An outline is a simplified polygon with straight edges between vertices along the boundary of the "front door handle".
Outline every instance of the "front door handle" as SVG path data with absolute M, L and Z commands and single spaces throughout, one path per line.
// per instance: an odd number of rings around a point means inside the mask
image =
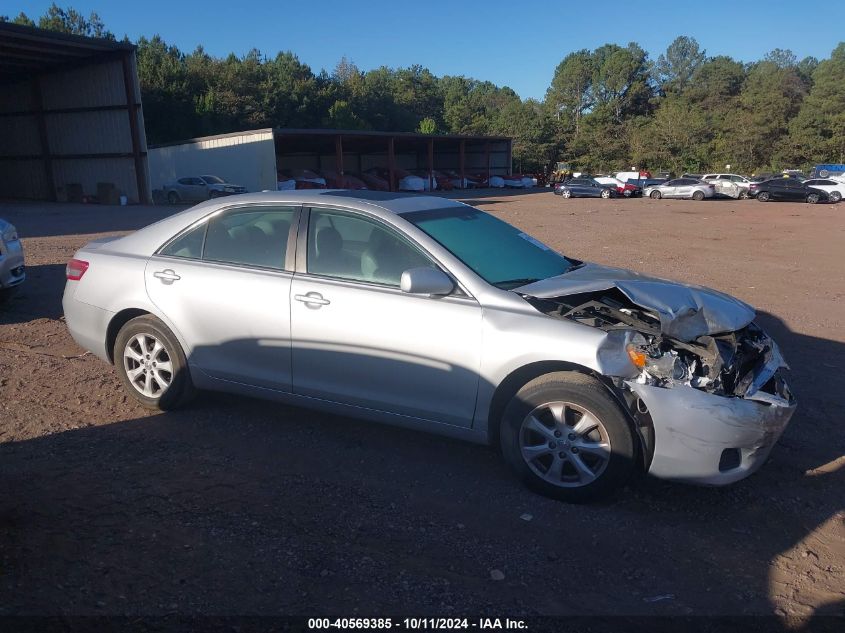
M 330 304 L 330 301 L 326 299 L 318 292 L 309 292 L 304 295 L 298 294 L 294 296 L 295 300 L 305 303 L 308 308 L 317 309 L 322 306 Z
M 163 283 L 167 284 L 171 284 L 176 281 L 182 278 L 171 269 L 166 269 L 161 271 L 157 271 L 153 273 L 153 277 L 160 279 Z

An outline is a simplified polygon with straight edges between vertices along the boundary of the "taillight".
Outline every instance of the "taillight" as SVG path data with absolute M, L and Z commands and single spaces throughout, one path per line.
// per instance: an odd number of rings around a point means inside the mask
M 66 276 L 67 280 L 80 280 L 89 267 L 89 262 L 83 260 L 71 259 L 66 266 Z

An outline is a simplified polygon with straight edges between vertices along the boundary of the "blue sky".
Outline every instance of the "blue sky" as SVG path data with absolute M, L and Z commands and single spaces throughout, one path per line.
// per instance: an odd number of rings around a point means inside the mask
M 521 96 L 542 99 L 560 60 L 572 50 L 592 49 L 609 42 L 623 45 L 635 40 L 655 59 L 677 35 L 694 36 L 709 55 L 727 54 L 741 61 L 757 60 L 773 48 L 789 48 L 799 57 L 826 57 L 845 36 L 837 10 L 828 18 L 802 1 L 746 0 L 695 2 L 652 0 L 645 2 L 591 2 L 570 10 L 567 3 L 550 0 L 529 2 L 489 0 L 482 2 L 428 0 L 413 2 L 397 0 L 321 0 L 182 1 L 70 0 L 58 6 L 71 6 L 86 15 L 94 10 L 120 39 L 125 33 L 130 39 L 157 34 L 188 53 L 201 43 L 211 55 L 242 54 L 255 47 L 270 57 L 280 50 L 290 50 L 317 73 L 323 68 L 331 71 L 343 55 L 365 70 L 384 65 L 395 67 L 421 64 L 437 75 L 465 75 L 511 87 Z M 14 16 L 23 11 L 33 18 L 43 14 L 51 2 L 0 0 L 0 14 Z

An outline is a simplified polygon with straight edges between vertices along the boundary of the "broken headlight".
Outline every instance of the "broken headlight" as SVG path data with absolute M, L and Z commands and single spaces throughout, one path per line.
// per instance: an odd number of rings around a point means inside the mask
M 661 346 L 650 343 L 638 333 L 626 347 L 629 358 L 634 366 L 656 378 L 664 380 L 677 380 L 682 381 L 691 379 L 694 369 L 678 352 L 672 349 L 664 350 Z

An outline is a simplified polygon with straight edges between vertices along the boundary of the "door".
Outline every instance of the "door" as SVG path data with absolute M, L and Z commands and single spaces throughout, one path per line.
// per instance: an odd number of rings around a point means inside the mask
M 226 210 L 167 244 L 147 263 L 145 279 L 148 296 L 174 326 L 186 344 L 185 352 L 192 367 L 216 378 L 290 392 L 291 387 L 290 320 L 289 297 L 292 277 L 293 257 L 288 252 L 288 244 L 297 209 L 290 207 L 245 206 Z
M 782 180 L 771 181 L 769 188 L 771 198 L 775 200 L 791 200 L 789 191 L 787 188 L 787 183 Z
M 349 211 L 312 209 L 307 224 L 302 222 L 297 270 L 291 289 L 293 392 L 301 395 L 467 427 L 471 425 L 477 392 L 480 356 L 481 308 L 475 300 L 458 292 L 444 298 L 406 294 L 399 288 L 402 271 L 417 267 L 436 267 L 426 254 L 392 228 L 373 217 Z
M 667 182 L 660 187 L 661 195 L 665 197 L 671 198 L 676 196 L 678 187 L 680 180 L 675 179 Z
M 689 179 L 680 179 L 675 182 L 673 197 L 684 198 L 690 198 L 693 193 L 696 181 Z

